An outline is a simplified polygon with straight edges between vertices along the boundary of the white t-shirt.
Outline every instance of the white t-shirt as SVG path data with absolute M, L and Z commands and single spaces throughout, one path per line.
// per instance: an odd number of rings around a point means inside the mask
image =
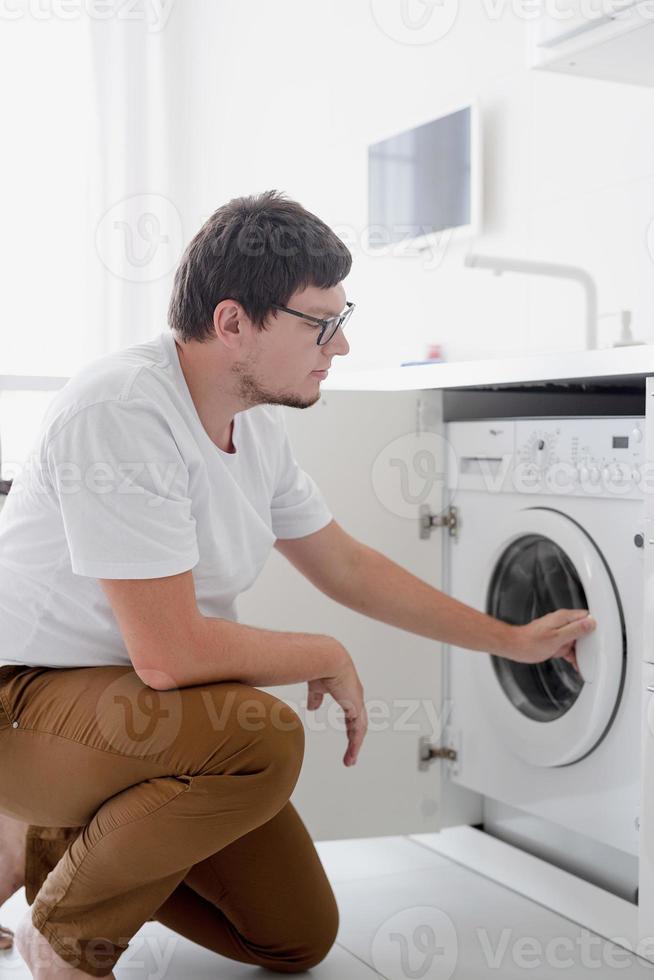
M 172 333 L 168 329 L 150 341 L 95 359 L 70 379 L 51 401 L 31 450 L 0 511 L 0 665 L 13 663 L 56 667 L 131 663 L 114 614 L 97 578 L 160 578 L 192 569 L 198 606 L 203 615 L 238 620 L 235 598 L 252 585 L 265 562 L 276 538 L 295 538 L 320 530 L 333 518 L 319 488 L 293 457 L 281 406 L 261 404 L 235 415 L 232 454 L 215 445 L 202 425 L 182 371 Z

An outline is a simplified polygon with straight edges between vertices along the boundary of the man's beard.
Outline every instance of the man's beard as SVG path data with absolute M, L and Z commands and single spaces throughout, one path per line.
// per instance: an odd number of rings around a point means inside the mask
M 258 381 L 252 369 L 254 363 L 250 360 L 245 363 L 233 364 L 232 369 L 236 379 L 236 393 L 251 407 L 258 404 L 274 404 L 303 409 L 310 407 L 320 399 L 320 390 L 314 396 L 302 398 L 293 392 L 271 392 Z

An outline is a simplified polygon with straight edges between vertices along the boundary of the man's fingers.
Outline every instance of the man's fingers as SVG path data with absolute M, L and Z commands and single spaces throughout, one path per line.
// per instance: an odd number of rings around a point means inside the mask
M 574 649 L 570 649 L 561 657 L 568 662 L 579 672 L 579 669 L 576 656 L 576 652 Z
M 312 688 L 310 683 L 307 698 L 307 706 L 308 710 L 315 710 L 320 707 L 323 701 L 324 693 Z
M 582 618 L 579 618 L 562 626 L 557 632 L 557 639 L 560 638 L 565 642 L 569 642 L 580 638 L 592 632 L 596 626 L 596 622 L 592 616 L 588 615 Z
M 356 763 L 358 752 L 363 739 L 363 734 L 360 729 L 352 728 L 348 733 L 348 746 L 343 760 L 345 765 L 352 765 Z
M 359 751 L 367 730 L 366 716 L 365 709 L 357 714 L 352 713 L 348 718 L 346 715 L 346 723 L 348 743 L 348 747 L 343 760 L 346 765 L 355 764 Z
M 561 608 L 549 614 L 551 623 L 555 627 L 563 626 L 575 621 L 585 618 L 590 612 L 586 609 L 567 609 Z

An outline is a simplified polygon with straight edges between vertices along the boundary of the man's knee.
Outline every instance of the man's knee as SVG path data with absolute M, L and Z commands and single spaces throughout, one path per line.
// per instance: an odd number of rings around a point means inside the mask
M 304 930 L 302 949 L 294 951 L 292 955 L 280 959 L 274 964 L 266 963 L 267 967 L 275 972 L 296 973 L 311 969 L 325 959 L 335 944 L 339 927 L 339 915 L 335 897 L 329 907 L 322 909 L 319 919 L 315 922 L 311 928 Z
M 303 761 L 305 746 L 305 733 L 302 720 L 295 710 L 286 702 L 267 693 L 257 690 L 254 696 L 252 717 L 256 729 L 258 715 L 263 720 L 259 730 L 261 734 L 261 743 L 263 750 L 269 752 L 273 763 L 276 767 L 280 766 L 288 770 L 295 782 Z M 258 705 L 261 709 L 259 715 Z
M 297 778 L 303 760 L 305 745 L 305 734 L 302 719 L 290 705 L 281 699 L 250 685 L 238 682 L 230 682 L 228 692 L 221 691 L 222 710 L 226 712 L 232 732 L 245 737 L 245 742 L 254 747 L 260 764 L 268 763 L 277 770 L 287 769 L 293 778 Z
M 304 960 L 303 969 L 310 969 L 323 961 L 334 946 L 338 932 L 339 925 L 338 912 L 336 911 L 332 916 L 325 916 L 325 920 L 321 924 L 320 930 L 314 939 L 310 949 Z

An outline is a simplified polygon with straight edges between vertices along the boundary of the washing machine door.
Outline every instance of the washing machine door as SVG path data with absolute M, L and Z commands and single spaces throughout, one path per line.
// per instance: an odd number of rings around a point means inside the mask
M 540 664 L 526 665 L 489 654 L 478 673 L 481 699 L 508 750 L 530 764 L 546 767 L 561 766 L 580 760 L 599 744 L 615 717 L 623 686 L 626 664 L 625 629 L 620 601 L 610 571 L 594 542 L 578 524 L 564 514 L 551 509 L 535 507 L 518 511 L 499 531 L 497 544 L 483 579 L 486 591 L 481 599 L 490 615 L 519 626 L 558 608 L 588 608 L 597 621 L 597 629 L 575 645 L 580 672 L 562 658 L 552 658 Z

